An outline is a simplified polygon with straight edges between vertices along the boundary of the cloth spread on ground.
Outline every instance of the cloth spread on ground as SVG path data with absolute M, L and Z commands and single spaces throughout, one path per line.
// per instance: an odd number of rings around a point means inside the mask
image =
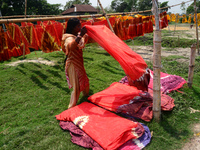
M 149 89 L 149 91 L 144 93 L 142 93 L 139 89 L 138 91 L 135 87 L 124 84 L 118 83 L 119 82 L 115 82 L 112 84 L 106 89 L 100 92 L 96 93 L 89 97 L 88 98 L 90 101 L 106 109 L 117 112 L 118 113 L 125 113 L 133 117 L 139 118 L 145 121 L 151 121 L 153 114 L 152 108 L 153 106 L 153 90 Z M 174 104 L 174 98 L 173 100 L 170 96 L 163 94 L 161 94 L 161 109 L 165 111 L 171 111 L 175 105 Z
M 135 96 L 139 96 L 140 91 L 135 87 L 123 84 L 117 82 L 113 82 L 109 87 L 104 90 L 94 94 L 92 96 L 88 97 L 88 100 L 102 107 L 108 109 L 106 110 L 115 111 L 116 113 L 117 108 L 121 105 L 125 104 L 129 104 L 129 101 L 135 97 Z
M 167 74 L 167 73 L 160 72 L 160 80 L 161 88 L 161 92 L 165 94 L 170 93 L 171 91 L 180 89 L 186 82 L 186 80 L 180 76 Z M 153 72 L 154 71 L 150 70 L 150 82 L 148 87 L 152 89 L 153 89 Z
M 140 93 L 140 96 L 133 98 L 135 99 L 130 100 L 130 102 L 129 104 L 125 104 L 118 107 L 117 112 L 118 113 L 124 113 L 131 117 L 133 117 L 141 119 L 148 122 L 153 118 L 153 90 L 149 89 L 149 91 L 145 93 Z M 163 94 L 161 94 L 161 110 L 166 111 L 171 111 L 175 105 L 174 104 L 174 99 L 167 95 Z
M 133 51 L 133 50 L 118 37 L 109 29 L 104 25 L 92 25 L 94 26 L 89 25 L 85 25 L 85 26 L 87 30 L 87 34 L 93 39 L 102 47 L 114 58 L 117 60 L 125 72 L 132 80 L 136 80 L 140 78 L 145 72 L 147 67 L 147 65 L 141 56 Z
M 116 149 L 123 144 L 129 140 L 138 138 L 142 135 L 140 134 L 139 136 L 136 132 L 136 129 L 139 123 L 128 120 L 117 115 L 95 105 L 87 102 L 85 102 L 81 103 L 81 104 L 64 111 L 58 115 L 56 115 L 56 119 L 62 121 L 71 121 L 76 125 L 77 125 L 86 133 L 93 139 L 102 147 L 106 150 L 112 150 Z M 144 133 L 144 128 L 143 131 Z
M 94 150 L 103 150 L 103 148 L 95 141 L 82 130 L 72 122 L 68 121 L 60 121 L 60 126 L 63 130 L 67 130 L 70 131 L 71 139 L 72 142 L 80 146 L 87 148 L 91 148 Z M 149 128 L 145 125 L 141 123 L 140 123 L 138 127 L 136 129 L 136 133 L 138 130 L 138 134 L 140 134 L 142 130 L 141 125 L 144 129 L 144 134 L 143 132 L 142 136 L 137 139 L 132 139 L 128 141 L 118 148 L 117 150 L 139 150 L 147 146 L 147 144 L 149 144 L 151 140 L 151 134 Z
M 160 72 L 160 80 L 161 88 L 161 92 L 165 94 L 170 93 L 171 91 L 180 89 L 186 82 L 186 80 L 180 76 L 167 74 L 167 73 Z M 150 82 L 148 86 L 148 88 L 153 89 L 153 71 L 149 69 L 150 73 Z M 129 82 L 127 76 L 126 76 L 122 78 L 119 82 L 124 84 L 129 85 Z

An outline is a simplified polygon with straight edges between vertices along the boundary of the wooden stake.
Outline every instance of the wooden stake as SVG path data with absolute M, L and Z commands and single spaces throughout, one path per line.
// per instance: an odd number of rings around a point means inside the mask
M 197 51 L 199 55 L 199 44 L 198 31 L 198 26 L 197 13 L 196 0 L 194 0 L 194 7 L 195 13 L 196 27 L 196 31 L 197 45 Z
M 104 14 L 104 16 L 105 16 L 109 26 L 112 32 L 114 33 L 114 31 L 107 16 L 101 4 L 100 0 L 98 0 L 98 2 Z
M 188 87 L 191 88 L 192 87 L 193 79 L 194 70 L 195 62 L 196 47 L 196 44 L 194 44 L 191 46 L 191 50 L 190 59 L 189 65 L 188 80 Z
M 161 57 L 161 31 L 159 27 L 159 19 L 158 4 L 157 0 L 152 0 L 153 2 L 153 6 L 152 11 L 155 17 L 155 27 L 153 43 L 154 43 L 153 61 L 153 73 L 154 71 L 153 78 L 153 111 L 154 117 L 158 123 L 160 121 L 161 111 L 161 99 L 160 82 L 160 75 Z
M 27 0 L 25 0 L 25 17 L 26 19 L 27 9 Z
M 25 57 L 25 43 L 23 46 L 23 60 Z
M 175 33 L 176 28 L 177 18 L 178 18 L 176 14 L 175 25 L 174 29 L 174 33 L 173 36 Z

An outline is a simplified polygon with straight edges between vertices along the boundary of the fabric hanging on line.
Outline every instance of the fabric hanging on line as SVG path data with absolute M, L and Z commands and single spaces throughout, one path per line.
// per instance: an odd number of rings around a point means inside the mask
M 123 69 L 127 76 L 128 74 L 132 80 L 136 80 L 140 78 L 145 72 L 147 67 L 147 65 L 141 56 L 135 52 L 127 45 L 120 39 L 109 29 L 105 26 L 104 25 L 100 25 L 92 26 L 86 25 L 87 33 L 92 39 L 93 39 L 108 52 L 111 56 L 117 60 Z
M 64 130 L 70 131 L 71 139 L 71 141 L 75 144 L 76 144 L 85 148 L 91 148 L 94 150 L 103 150 L 103 148 L 94 140 L 89 136 L 82 130 L 72 122 L 66 121 L 60 121 L 59 126 Z M 136 129 L 136 133 L 137 131 L 139 135 L 140 133 L 138 132 L 142 131 L 142 127 L 144 128 L 144 132 L 141 137 L 140 137 L 137 139 L 132 139 L 128 141 L 118 148 L 117 150 L 140 150 L 147 146 L 150 143 L 151 139 L 151 134 L 149 128 L 145 125 L 141 123 L 140 123 L 138 127 Z M 130 119 L 132 119 L 131 117 Z
M 38 50 L 38 41 L 35 29 L 34 24 L 27 22 L 29 23 L 25 22 L 21 22 L 21 24 L 20 28 L 22 31 L 25 37 L 29 44 L 29 48 L 34 48 L 32 49 Z
M 5 33 L 3 29 L 0 25 L 0 61 L 5 61 L 11 59 L 11 57 L 8 52 L 8 46 L 7 35 L 6 31 Z
M 80 128 L 94 140 L 103 148 L 106 150 L 112 150 L 116 149 L 122 145 L 126 142 L 131 139 L 136 139 L 140 137 L 144 132 L 144 127 L 140 133 L 136 132 L 136 128 L 139 126 L 138 122 L 134 122 L 127 119 L 121 117 L 109 111 L 87 102 L 86 102 L 81 103 L 81 104 L 69 109 L 64 111 L 58 115 L 56 115 L 56 119 L 62 121 L 71 121 Z

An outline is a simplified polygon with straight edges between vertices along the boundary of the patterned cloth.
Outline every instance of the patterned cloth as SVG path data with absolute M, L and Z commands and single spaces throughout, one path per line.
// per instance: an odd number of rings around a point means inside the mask
M 71 139 L 71 141 L 75 144 L 79 145 L 86 148 L 91 148 L 94 150 L 103 150 L 103 148 L 95 141 L 82 130 L 72 122 L 66 121 L 60 121 L 60 126 L 63 130 L 67 130 L 70 131 Z M 118 150 L 138 150 L 142 149 L 148 145 L 150 143 L 151 139 L 151 134 L 149 128 L 144 124 L 140 123 L 140 125 L 136 131 L 141 131 L 141 125 L 144 129 L 144 132 L 142 136 L 137 139 L 132 139 L 128 141 L 118 148 Z
M 62 121 L 71 121 L 80 128 L 94 140 L 103 148 L 106 150 L 112 150 L 116 149 L 131 139 L 136 139 L 140 137 L 141 137 L 144 132 L 144 128 L 140 128 L 141 130 L 142 131 L 138 132 L 138 126 L 140 126 L 138 122 L 134 122 L 119 116 L 95 105 L 87 102 L 86 102 L 81 103 L 81 104 L 64 111 L 60 114 L 56 115 L 56 119 Z

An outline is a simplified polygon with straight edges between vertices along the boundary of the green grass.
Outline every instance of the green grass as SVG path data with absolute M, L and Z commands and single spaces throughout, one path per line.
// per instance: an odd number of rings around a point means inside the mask
M 23 149 L 31 149 L 80 150 L 85 149 L 74 144 L 70 141 L 71 137 L 68 131 L 64 131 L 60 128 L 59 123 L 55 118 L 56 115 L 67 109 L 70 98 L 71 91 L 68 87 L 63 66 L 64 56 L 63 52 L 43 53 L 37 51 L 30 54 L 26 56 L 26 59 L 33 59 L 42 58 L 46 60 L 54 61 L 57 65 L 53 66 L 49 66 L 37 63 L 22 63 L 13 67 L 5 65 L 18 60 L 23 60 L 23 57 L 13 58 L 11 60 L 0 63 L 0 113 L 0 150 Z M 183 93 L 175 91 L 169 94 L 175 101 L 175 108 L 169 112 L 162 112 L 162 116 L 159 124 L 153 120 L 149 123 L 139 120 L 147 125 L 153 133 L 153 137 L 150 144 L 144 149 L 148 150 L 163 149 L 161 150 L 178 149 L 192 136 L 191 125 L 199 121 L 199 113 L 190 114 L 189 107 L 196 109 L 200 109 L 200 86 L 198 86 L 200 82 L 199 58 L 196 59 L 195 71 L 193 81 L 195 84 L 190 90 L 185 84 L 184 88 L 180 89 Z M 86 45 L 84 52 L 84 62 L 86 71 L 90 80 L 90 95 L 103 90 L 108 87 L 111 83 L 119 81 L 125 74 L 118 62 L 104 50 L 100 48 L 95 44 Z M 177 62 L 175 57 L 172 56 L 162 59 L 162 65 L 163 67 L 161 71 L 182 76 L 187 80 L 188 70 L 188 66 Z M 87 99 L 81 95 L 78 104 L 79 104 Z M 147 63 L 150 69 L 152 69 L 152 64 L 148 61 Z

